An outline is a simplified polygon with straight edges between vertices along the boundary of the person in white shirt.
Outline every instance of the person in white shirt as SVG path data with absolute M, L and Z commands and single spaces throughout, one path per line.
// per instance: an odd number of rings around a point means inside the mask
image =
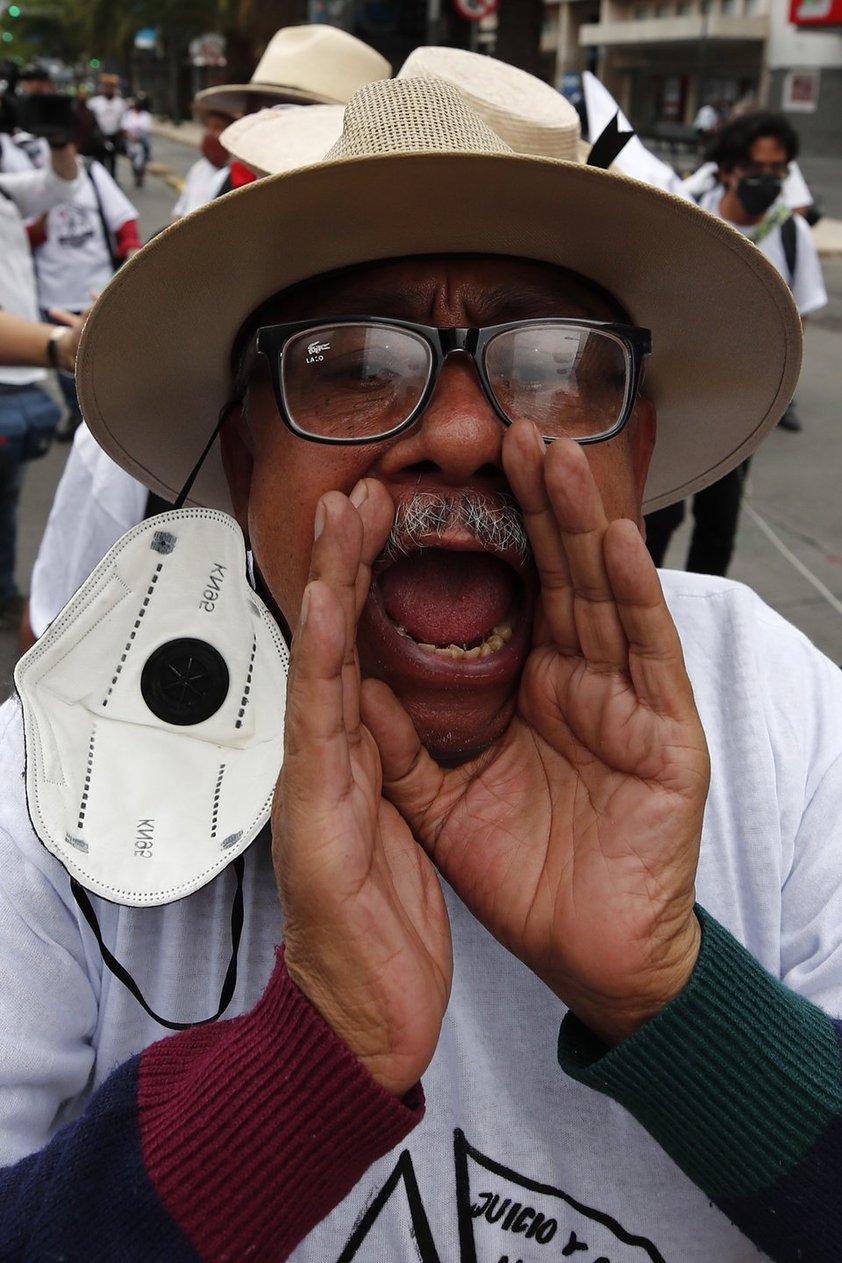
M 217 110 L 204 111 L 200 116 L 204 129 L 200 144 L 200 156 L 188 171 L 183 188 L 171 212 L 171 218 L 175 220 L 197 209 L 220 194 L 230 176 L 230 155 L 219 139 L 222 133 L 234 120 L 234 115 Z
M 717 163 L 718 183 L 699 199 L 699 204 L 754 242 L 787 281 L 804 324 L 808 315 L 826 305 L 827 297 L 819 259 L 807 221 L 785 204 L 782 194 L 783 184 L 798 150 L 798 136 L 783 115 L 763 110 L 734 119 L 720 132 L 711 156 Z M 693 497 L 694 528 L 685 568 L 700 573 L 725 575 L 733 552 L 747 466 L 743 464 Z M 685 514 L 683 501 L 647 515 L 647 545 L 656 564 L 662 566 L 670 538 Z M 779 425 L 794 432 L 802 427 L 791 402 Z
M 117 267 L 141 247 L 138 229 L 138 213 L 103 165 L 88 158 L 74 194 L 51 209 L 30 226 L 30 239 L 33 247 L 39 303 L 43 313 L 56 306 L 77 314 L 90 307 L 93 300 L 109 281 Z M 70 413 L 66 423 L 62 423 L 58 432 L 59 439 L 69 439 L 81 420 L 73 376 L 59 373 L 59 383 Z
M 59 419 L 59 410 L 51 398 L 40 388 L 45 378 L 44 368 L 14 366 L 0 368 L 0 471 L 0 621 L 17 623 L 24 599 L 19 590 L 15 574 L 17 505 L 27 459 L 44 451 Z M 73 193 L 78 181 L 76 152 L 72 144 L 51 150 L 51 165 L 45 169 L 0 174 L 0 309 L 30 322 L 39 318 L 32 258 L 23 218 L 39 214 Z M 58 343 L 68 332 L 57 329 L 47 346 L 50 367 L 59 367 Z
M 152 117 L 149 100 L 145 93 L 138 93 L 130 103 L 123 117 L 122 124 L 126 140 L 127 154 L 131 162 L 136 187 L 142 187 L 144 181 L 145 169 L 151 154 L 151 135 Z
M 95 116 L 101 133 L 104 139 L 104 149 L 100 157 L 104 165 L 113 177 L 116 173 L 116 157 L 122 143 L 123 127 L 123 120 L 127 107 L 127 102 L 119 93 L 119 75 L 106 74 L 99 77 L 100 92 L 88 101 L 88 106 Z

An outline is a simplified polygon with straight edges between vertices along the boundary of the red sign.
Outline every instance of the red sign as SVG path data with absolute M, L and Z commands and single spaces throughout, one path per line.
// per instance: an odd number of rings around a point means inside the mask
M 842 26 L 842 0 L 790 0 L 790 8 L 789 21 L 802 28 L 817 28 Z
M 493 15 L 499 8 L 500 0 L 454 0 L 454 6 L 461 17 L 470 20 L 477 21 Z

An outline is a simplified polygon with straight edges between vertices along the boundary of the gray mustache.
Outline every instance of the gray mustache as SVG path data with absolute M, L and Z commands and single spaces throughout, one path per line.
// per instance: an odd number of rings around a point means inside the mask
M 465 490 L 452 493 L 418 491 L 398 502 L 393 525 L 381 556 L 391 561 L 430 544 L 430 538 L 444 534 L 453 527 L 459 527 L 471 534 L 482 550 L 516 556 L 520 562 L 525 562 L 532 552 L 521 513 L 514 501 L 502 494 L 495 496 Z

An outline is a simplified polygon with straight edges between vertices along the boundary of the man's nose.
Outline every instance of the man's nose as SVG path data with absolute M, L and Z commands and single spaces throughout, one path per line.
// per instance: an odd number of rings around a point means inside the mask
M 443 485 L 463 486 L 472 484 L 495 488 L 505 485 L 501 456 L 504 426 L 484 392 L 474 363 L 466 353 L 455 351 L 447 357 L 430 401 L 415 425 L 384 452 L 381 467 L 385 476 L 394 481 L 418 481 L 419 477 L 426 477 Z

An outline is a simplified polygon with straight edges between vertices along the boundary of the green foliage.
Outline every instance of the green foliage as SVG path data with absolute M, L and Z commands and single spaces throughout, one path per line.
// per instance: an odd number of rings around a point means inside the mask
M 43 53 L 62 58 L 70 63 L 81 62 L 87 63 L 93 58 L 105 63 L 123 66 L 128 65 L 135 35 L 141 29 L 153 27 L 159 30 L 165 50 L 169 51 L 174 44 L 180 52 L 194 36 L 210 30 L 219 30 L 236 18 L 234 0 L 121 0 L 120 4 L 111 0 L 38 0 L 34 3 L 22 0 L 23 20 L 35 21 L 35 12 L 40 13 L 41 41 Z

